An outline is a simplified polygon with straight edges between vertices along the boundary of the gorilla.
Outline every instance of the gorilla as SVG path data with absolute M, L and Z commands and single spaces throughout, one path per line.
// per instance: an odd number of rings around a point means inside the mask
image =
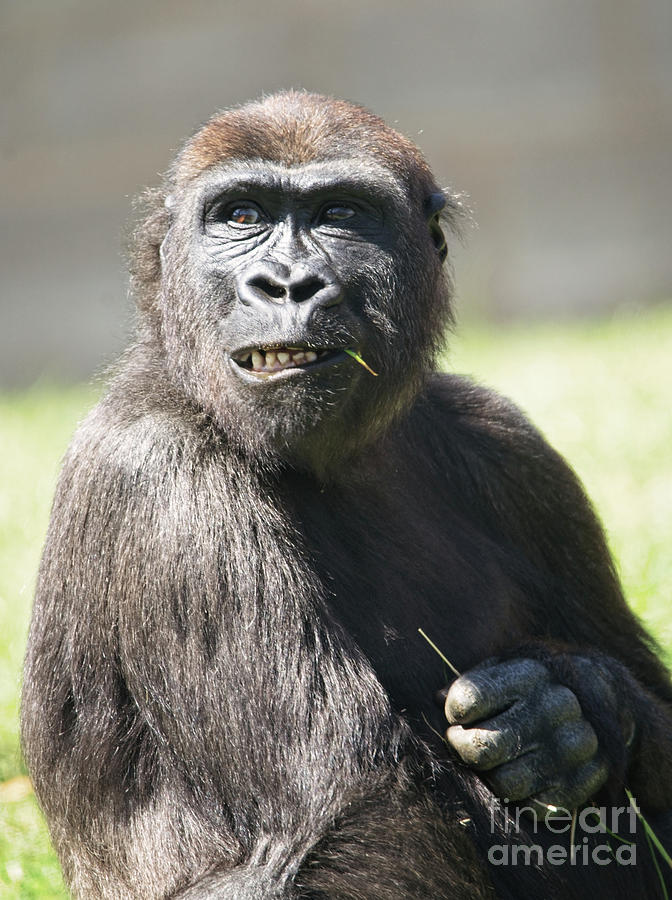
M 439 188 L 419 149 L 363 107 L 305 92 L 284 92 L 217 114 L 185 144 L 160 188 L 146 195 L 142 220 L 133 237 L 131 277 L 138 310 L 136 336 L 111 378 L 107 393 L 77 431 L 63 466 L 41 565 L 25 666 L 21 724 L 25 757 L 70 889 L 76 898 L 349 898 L 572 898 L 664 896 L 664 875 L 636 816 L 625 811 L 629 789 L 660 841 L 669 842 L 672 798 L 672 686 L 652 643 L 625 602 L 600 526 L 573 472 L 512 403 L 464 378 L 435 371 L 452 310 L 446 236 L 458 226 L 460 203 Z M 590 804 L 624 815 L 613 825 L 576 829 L 576 816 Z M 417 630 L 422 629 L 463 675 L 454 677 Z M 528 855 L 518 864 L 504 864 L 512 847 Z

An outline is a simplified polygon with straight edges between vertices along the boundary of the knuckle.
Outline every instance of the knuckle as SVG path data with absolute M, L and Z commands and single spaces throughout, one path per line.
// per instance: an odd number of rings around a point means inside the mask
M 491 667 L 488 674 L 495 681 L 502 681 L 511 685 L 516 685 L 521 693 L 526 693 L 540 684 L 547 683 L 550 677 L 546 666 L 536 660 L 525 658 L 516 658 Z
M 517 762 L 501 766 L 488 773 L 487 780 L 494 794 L 499 797 L 515 801 L 524 800 L 537 790 L 539 779 L 530 765 Z
M 577 805 L 574 801 L 571 792 L 567 791 L 563 786 L 556 783 L 552 785 L 546 786 L 542 792 L 536 795 L 536 800 L 541 806 L 546 807 L 547 815 L 555 816 L 562 815 L 570 815 L 570 811 Z
M 520 658 L 512 661 L 511 666 L 512 670 L 524 678 L 537 682 L 540 680 L 548 680 L 549 676 L 548 670 L 544 664 L 536 660 L 527 658 Z
M 477 739 L 476 750 L 478 757 L 477 767 L 481 769 L 489 769 L 506 761 L 506 751 L 502 741 L 498 733 L 494 733 L 492 736 L 484 737 L 480 735 Z
M 604 785 L 608 777 L 608 767 L 603 760 L 594 760 L 579 769 L 574 779 L 566 785 L 565 792 L 566 796 L 565 805 L 570 804 L 574 807 L 581 806 L 591 799 Z
M 458 722 L 466 717 L 481 705 L 482 695 L 480 690 L 468 676 L 462 676 L 453 683 L 448 692 L 445 702 L 445 714 L 448 722 Z
M 561 722 L 574 720 L 578 720 L 582 718 L 582 711 L 578 699 L 571 689 L 563 685 L 555 685 L 547 692 L 546 705 L 546 712 L 548 717 L 555 722 Z
M 609 774 L 609 768 L 605 760 L 599 759 L 587 764 L 585 768 L 584 783 L 589 794 L 596 792 L 604 785 L 608 778 Z
M 506 775 L 499 775 L 495 769 L 493 772 L 488 773 L 488 784 L 493 794 L 500 799 L 513 800 L 523 799 L 524 795 L 517 795 L 512 784 Z
M 473 765 L 476 758 L 476 752 L 469 731 L 463 728 L 459 725 L 452 725 L 446 732 L 446 739 L 463 761 L 469 765 Z
M 447 737 L 451 745 L 458 753 L 464 762 L 477 769 L 488 769 L 502 762 L 505 757 L 505 750 L 502 745 L 502 735 L 498 731 L 483 729 L 466 729 L 459 726 L 454 726 L 448 729 Z
M 566 763 L 571 764 L 583 763 L 594 758 L 598 750 L 598 740 L 593 728 L 584 718 L 583 719 L 577 722 L 566 726 L 559 730 L 557 734 L 557 757 Z

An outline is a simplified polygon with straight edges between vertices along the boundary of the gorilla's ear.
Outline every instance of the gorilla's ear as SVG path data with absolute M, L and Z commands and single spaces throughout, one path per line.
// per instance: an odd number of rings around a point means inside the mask
M 445 236 L 440 222 L 441 214 L 446 205 L 446 196 L 441 192 L 434 192 L 428 196 L 425 202 L 425 213 L 428 224 L 430 235 L 442 262 L 446 259 L 447 253 L 447 246 Z
M 168 207 L 164 190 L 156 188 L 144 192 L 134 203 L 135 222 L 125 241 L 131 277 L 131 288 L 139 308 L 144 311 L 151 311 L 156 304 L 157 286 L 161 277 L 161 249 L 172 220 L 172 211 Z

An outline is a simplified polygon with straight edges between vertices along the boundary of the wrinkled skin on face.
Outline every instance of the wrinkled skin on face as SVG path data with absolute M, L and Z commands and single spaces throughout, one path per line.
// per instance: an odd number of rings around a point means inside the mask
M 407 408 L 432 367 L 449 317 L 449 283 L 442 269 L 446 246 L 439 221 L 447 202 L 424 165 L 402 175 L 400 156 L 418 154 L 413 146 L 404 144 L 391 156 L 379 134 L 365 154 L 347 119 L 353 107 L 335 104 L 326 120 L 324 104 L 312 106 L 304 98 L 295 128 L 302 131 L 302 151 L 297 154 L 286 134 L 273 134 L 273 105 L 232 111 L 214 119 L 186 145 L 149 217 L 159 222 L 160 258 L 158 288 L 145 304 L 153 310 L 154 327 L 180 388 L 219 422 L 247 453 L 258 459 L 278 456 L 322 470 L 373 439 Z M 213 148 L 211 138 L 225 129 L 228 136 L 244 135 L 251 120 L 267 120 L 263 141 Z M 375 379 L 344 350 L 359 354 L 380 376 Z M 156 246 L 138 244 L 136 270 Z M 365 113 L 377 127 L 387 129 L 377 118 Z

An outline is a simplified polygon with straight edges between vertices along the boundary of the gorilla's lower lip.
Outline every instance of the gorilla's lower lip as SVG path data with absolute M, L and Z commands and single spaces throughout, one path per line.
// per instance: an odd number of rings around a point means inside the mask
M 280 378 L 333 365 L 347 358 L 344 348 L 338 347 L 316 347 L 293 345 L 267 345 L 262 347 L 253 347 L 234 352 L 230 357 L 235 369 L 241 374 L 255 380 L 260 379 L 266 380 Z

